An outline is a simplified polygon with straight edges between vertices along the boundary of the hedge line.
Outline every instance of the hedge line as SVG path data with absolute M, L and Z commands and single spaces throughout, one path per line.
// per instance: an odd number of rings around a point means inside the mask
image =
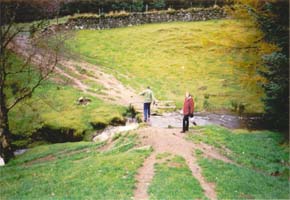
M 56 16 L 56 15 L 61 16 L 72 15 L 76 13 L 96 13 L 98 14 L 107 13 L 111 11 L 121 11 L 123 10 L 129 12 L 141 12 L 151 10 L 162 10 L 170 8 L 175 9 L 184 9 L 192 7 L 208 7 L 212 6 L 216 3 L 220 6 L 231 3 L 231 1 L 227 0 L 61 0 L 57 1 L 47 0 L 3 0 L 0 2 L 1 8 L 1 25 L 5 19 L 5 15 L 7 10 L 12 11 L 9 13 L 15 13 L 15 22 L 28 22 L 41 19 L 52 18 Z

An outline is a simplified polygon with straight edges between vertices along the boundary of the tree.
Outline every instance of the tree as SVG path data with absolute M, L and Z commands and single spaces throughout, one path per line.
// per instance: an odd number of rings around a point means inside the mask
M 132 11 L 135 12 L 142 12 L 143 8 L 144 8 L 143 1 L 144 0 L 133 0 L 132 3 Z
M 265 40 L 272 43 L 276 44 L 280 49 L 280 50 L 264 56 L 263 59 L 267 69 L 261 73 L 266 79 L 267 77 L 268 82 L 261 86 L 265 89 L 266 96 L 263 100 L 265 104 L 266 117 L 269 121 L 272 127 L 283 131 L 288 131 L 289 121 L 289 17 L 289 1 L 285 1 L 284 3 L 278 2 L 266 3 L 263 9 L 264 14 L 260 14 L 257 18 L 261 28 L 265 34 Z
M 13 156 L 13 148 L 11 144 L 11 134 L 9 126 L 9 113 L 17 104 L 30 97 L 37 88 L 38 87 L 52 74 L 58 61 L 58 54 L 61 43 L 55 42 L 52 46 L 48 47 L 49 43 L 44 41 L 46 37 L 38 32 L 45 25 L 44 21 L 32 24 L 28 26 L 21 26 L 14 23 L 15 15 L 9 8 L 6 8 L 1 5 L 1 12 L 6 12 L 1 14 L 0 43 L 0 155 L 7 163 Z M 18 46 L 13 45 L 16 41 L 25 47 L 25 51 L 15 53 L 20 53 L 24 55 L 22 63 L 16 65 L 12 62 L 16 55 L 13 51 L 19 50 Z M 18 81 L 19 77 L 23 77 L 24 81 Z M 30 36 L 31 40 L 26 39 Z M 31 44 L 26 43 L 29 40 Z M 21 41 L 24 37 L 25 41 Z
M 279 50 L 268 55 L 264 55 L 262 58 L 267 68 L 259 73 L 266 78 L 267 82 L 262 85 L 266 96 L 262 99 L 265 105 L 265 118 L 270 128 L 274 128 L 282 131 L 286 131 L 288 138 L 289 118 L 289 1 L 283 1 L 275 0 L 269 1 L 247 0 L 239 0 L 246 5 L 249 12 L 256 20 L 260 28 L 265 34 L 263 39 L 268 42 L 273 43 L 279 47 Z
M 152 7 L 155 9 L 159 10 L 164 9 L 166 5 L 165 0 L 154 0 L 152 4 Z

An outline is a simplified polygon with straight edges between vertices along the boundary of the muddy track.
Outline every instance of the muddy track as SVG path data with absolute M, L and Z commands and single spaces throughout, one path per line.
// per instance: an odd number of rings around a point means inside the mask
M 202 174 L 202 169 L 198 164 L 195 155 L 195 150 L 198 149 L 203 151 L 204 155 L 209 158 L 221 160 L 228 163 L 232 163 L 232 161 L 227 158 L 219 153 L 216 149 L 210 146 L 203 144 L 195 144 L 191 142 L 186 140 L 184 134 L 179 133 L 180 129 L 172 129 L 158 128 L 148 127 L 137 130 L 139 137 L 141 141 L 141 145 L 150 145 L 153 147 L 154 151 L 151 156 L 146 159 L 143 165 L 139 170 L 137 177 L 136 175 L 137 183 L 134 198 L 137 199 L 148 199 L 148 194 L 147 192 L 149 183 L 150 183 L 154 175 L 154 163 L 156 162 L 155 157 L 157 154 L 167 152 L 172 154 L 181 156 L 185 159 L 187 164 L 192 172 L 193 177 L 197 179 L 203 189 L 205 196 L 210 199 L 217 199 L 217 197 L 214 184 L 206 181 Z
M 98 66 L 88 63 L 84 61 L 77 61 L 72 59 L 68 60 L 63 57 L 59 57 L 58 60 L 59 60 L 54 73 L 61 75 L 57 78 L 52 78 L 56 81 L 63 82 L 67 81 L 74 87 L 89 95 L 97 97 L 103 100 L 111 103 L 125 106 L 132 105 L 138 110 L 142 110 L 141 105 L 142 99 L 136 93 L 133 89 L 123 85 L 122 83 L 113 76 L 104 72 Z M 10 44 L 10 48 L 16 53 L 26 58 L 33 54 L 34 55 L 31 60 L 33 64 L 37 65 L 46 57 L 45 52 L 40 49 L 36 49 L 32 47 L 29 38 L 25 36 L 19 36 L 14 39 L 13 43 Z M 102 88 L 100 89 L 95 89 L 96 85 Z M 68 79 L 66 81 L 62 78 Z
M 134 199 L 137 200 L 142 200 L 149 199 L 149 196 L 147 192 L 149 186 L 154 176 L 154 165 L 156 162 L 156 158 L 157 152 L 153 152 L 144 162 L 141 168 L 138 169 L 138 172 L 135 178 L 136 178 L 137 182 L 136 184 L 136 188 L 134 192 Z

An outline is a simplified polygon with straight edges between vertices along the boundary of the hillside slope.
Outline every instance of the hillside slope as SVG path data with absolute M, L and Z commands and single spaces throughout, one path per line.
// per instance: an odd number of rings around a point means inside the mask
M 253 22 L 246 20 L 213 20 L 204 22 L 185 22 L 154 24 L 106 30 L 81 30 L 75 32 L 75 37 L 67 41 L 67 47 L 89 62 L 102 66 L 105 71 L 112 74 L 123 83 L 139 91 L 148 85 L 152 86 L 159 99 L 176 101 L 179 107 L 182 102 L 184 93 L 187 89 L 194 95 L 198 110 L 235 110 L 239 108 L 248 112 L 263 112 L 263 105 L 260 99 L 263 95 L 263 91 L 259 85 L 265 81 L 256 71 L 264 69 L 261 60 L 261 56 L 274 50 L 276 47 L 261 41 L 263 34 L 258 30 Z

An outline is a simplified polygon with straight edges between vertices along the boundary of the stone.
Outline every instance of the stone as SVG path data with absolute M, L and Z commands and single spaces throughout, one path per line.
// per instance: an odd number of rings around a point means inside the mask
M 84 97 L 80 97 L 78 100 L 78 104 L 81 105 L 86 105 L 91 102 L 91 99 Z
M 148 145 L 144 146 L 132 149 L 132 151 L 137 151 L 135 150 L 139 151 L 138 150 L 144 151 L 151 150 L 152 149 L 151 145 Z
M 137 129 L 139 126 L 139 124 L 137 123 L 131 123 L 124 126 L 108 127 L 101 133 L 93 138 L 93 141 L 96 142 L 103 142 L 109 139 L 114 137 L 116 134 L 125 132 Z
M 0 166 L 4 166 L 5 164 L 5 163 L 4 159 L 0 156 Z
M 202 86 L 197 89 L 199 90 L 207 90 L 207 86 Z
M 218 19 L 225 18 L 226 14 L 222 8 L 217 7 L 215 8 L 205 8 L 197 9 L 181 10 L 173 11 L 157 12 L 133 13 L 122 16 L 108 16 L 104 15 L 99 17 L 95 16 L 88 17 L 84 18 L 82 16 L 78 17 L 70 18 L 65 26 L 71 27 L 73 29 L 106 29 L 122 27 L 131 26 L 150 23 L 156 23 L 176 21 L 203 21 L 213 19 Z

